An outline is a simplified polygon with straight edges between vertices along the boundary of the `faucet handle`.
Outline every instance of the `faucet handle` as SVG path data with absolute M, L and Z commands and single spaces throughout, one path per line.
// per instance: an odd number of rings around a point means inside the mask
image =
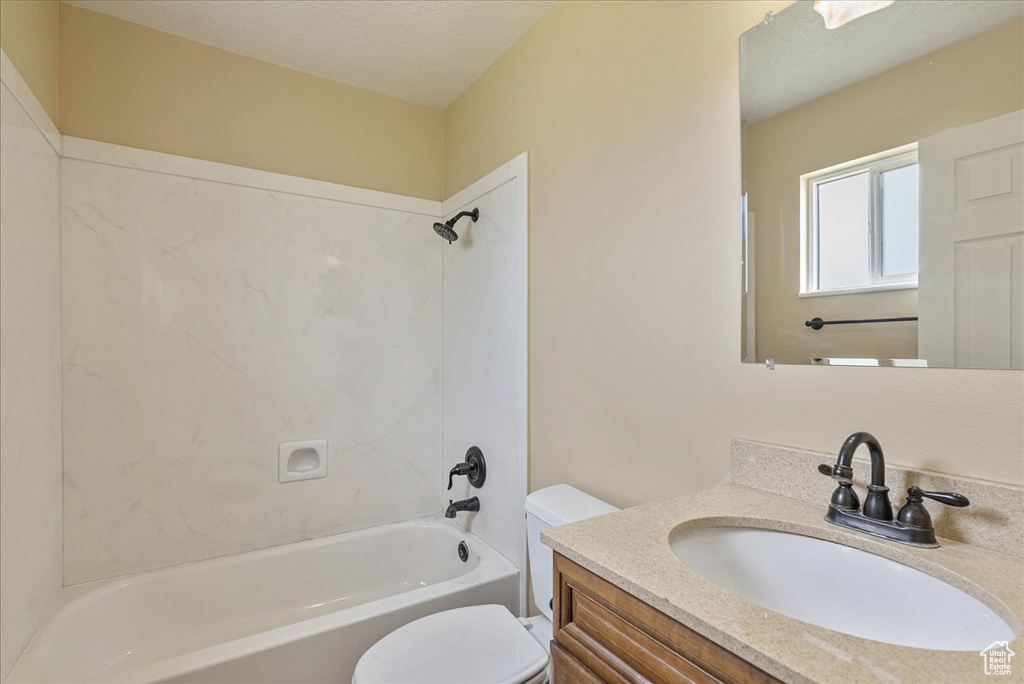
M 474 487 L 479 488 L 483 486 L 486 476 L 486 462 L 482 452 L 477 446 L 471 446 L 466 453 L 465 461 L 456 465 L 450 470 L 449 475 L 447 490 L 451 490 L 453 486 L 453 480 L 454 476 L 468 476 L 469 483 Z
M 851 467 L 842 465 L 838 463 L 834 465 L 822 464 L 818 464 L 818 471 L 822 474 L 833 478 L 841 482 L 852 483 L 853 479 L 853 471 Z
M 925 491 L 913 485 L 907 491 L 907 501 L 899 511 L 897 518 L 899 522 L 909 526 L 928 529 L 932 528 L 931 517 L 922 503 L 924 496 L 945 504 L 958 507 L 964 507 L 969 505 L 969 500 L 964 496 L 959 494 L 946 492 L 933 492 Z
M 925 491 L 915 486 L 908 489 L 908 499 L 919 499 L 922 497 L 929 498 L 954 507 L 967 507 L 970 503 L 969 499 L 961 494 L 948 492 L 935 492 Z
M 857 510 L 860 506 L 859 498 L 853 489 L 851 480 L 841 477 L 835 476 L 835 469 L 831 466 L 827 464 L 820 464 L 817 469 L 821 474 L 832 477 L 838 481 L 838 485 L 831 496 L 830 503 L 835 507 L 846 510 Z
M 468 475 L 472 473 L 474 466 L 467 462 L 463 462 L 456 465 L 450 470 L 449 475 L 447 488 L 448 492 L 452 489 L 454 476 Z

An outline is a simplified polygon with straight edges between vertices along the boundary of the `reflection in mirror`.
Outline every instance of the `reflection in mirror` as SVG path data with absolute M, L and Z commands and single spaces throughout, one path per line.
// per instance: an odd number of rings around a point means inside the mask
M 743 167 L 743 357 L 745 361 L 799 364 L 880 365 L 975 368 L 1024 368 L 1024 199 L 1024 3 L 1019 0 L 931 1 L 896 0 L 830 29 L 824 19 L 855 3 L 800 1 L 745 32 L 740 40 Z

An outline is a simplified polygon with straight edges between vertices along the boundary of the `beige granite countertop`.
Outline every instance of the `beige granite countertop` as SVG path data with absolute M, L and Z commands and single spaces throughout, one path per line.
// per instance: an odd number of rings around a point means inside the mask
M 980 653 L 935 651 L 890 645 L 846 635 L 792 619 L 737 597 L 695 573 L 674 555 L 669 540 L 677 528 L 730 524 L 793 532 L 841 543 L 909 565 L 952 584 L 989 605 L 1019 633 L 1024 612 L 1024 560 L 942 538 L 938 549 L 921 549 L 851 531 L 826 523 L 823 518 L 827 501 L 817 506 L 737 485 L 724 486 L 547 530 L 542 536 L 544 544 L 782 680 L 793 684 L 881 682 L 935 684 L 970 682 L 1024 682 L 1024 641 L 1019 634 L 1009 647 L 1017 653 L 1010 676 L 985 676 Z

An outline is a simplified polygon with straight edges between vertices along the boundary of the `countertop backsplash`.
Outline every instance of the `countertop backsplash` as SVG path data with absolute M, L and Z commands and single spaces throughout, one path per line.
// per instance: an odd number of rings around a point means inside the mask
M 950 491 L 965 495 L 972 502 L 968 508 L 952 508 L 933 501 L 926 502 L 938 536 L 1017 557 L 1024 557 L 1024 527 L 1019 522 L 1024 519 L 1024 488 L 1012 485 L 907 468 L 890 461 L 897 454 L 887 454 L 886 477 L 894 512 L 905 503 L 907 487 L 914 486 L 930 491 Z M 817 471 L 818 463 L 835 463 L 836 455 L 809 450 L 734 438 L 731 449 L 731 483 L 807 502 L 821 505 L 824 516 L 835 482 Z M 862 500 L 870 477 L 870 462 L 866 459 L 856 458 L 853 463 L 855 488 Z

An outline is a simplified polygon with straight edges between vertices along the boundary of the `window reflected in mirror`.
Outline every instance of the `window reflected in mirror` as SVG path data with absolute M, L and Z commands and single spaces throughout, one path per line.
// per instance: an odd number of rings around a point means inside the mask
M 807 265 L 801 294 L 805 296 L 825 294 L 854 293 L 917 287 L 919 214 L 918 207 L 918 168 L 916 144 L 867 158 L 855 160 L 801 176 L 802 205 L 801 212 L 805 219 L 801 245 Z

